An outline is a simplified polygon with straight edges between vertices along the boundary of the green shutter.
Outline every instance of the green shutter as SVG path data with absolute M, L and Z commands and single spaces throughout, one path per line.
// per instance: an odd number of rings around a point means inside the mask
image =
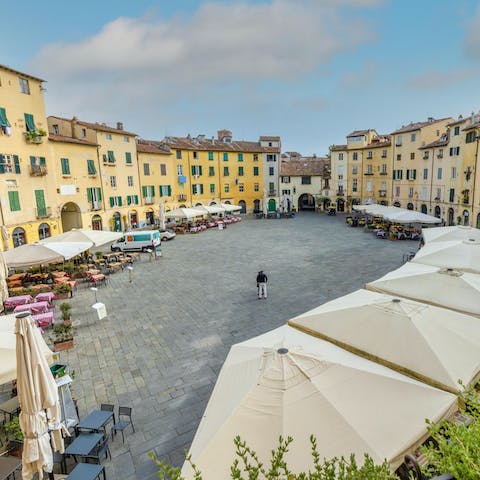
M 14 163 L 15 173 L 20 174 L 21 172 L 19 160 L 19 157 L 16 155 L 13 156 L 14 160 Z
M 203 184 L 200 184 L 200 194 L 203 194 L 204 192 L 203 188 Z
M 114 197 L 111 197 L 109 198 L 110 202 L 110 207 L 114 207 L 115 201 L 114 202 Z
M 138 195 L 136 195 L 134 196 L 135 200 L 135 204 L 137 204 L 138 206 L 139 202 Z
M 243 153 L 238 153 L 238 161 L 243 161 Z
M 213 152 L 208 152 L 208 160 L 214 160 Z
M 195 166 L 193 165 L 191 167 L 191 171 L 193 173 L 191 173 L 193 177 L 195 174 Z
M 159 186 L 159 193 L 160 197 L 163 197 L 163 193 L 162 186 Z
M 108 151 L 108 162 L 111 163 L 115 163 L 115 159 L 114 152 L 112 151 Z
M 142 195 L 145 199 L 147 196 L 147 190 L 146 186 L 142 186 Z
M 35 164 L 36 166 L 36 157 L 34 156 L 30 156 L 30 165 L 34 166 Z
M 67 158 L 61 158 L 61 162 L 62 174 L 65 175 L 70 175 L 69 159 Z
M 28 132 L 34 132 L 36 131 L 36 127 L 34 121 L 33 115 L 25 113 L 24 116 L 25 120 L 26 128 Z
M 11 126 L 7 118 L 5 108 L 0 107 L 0 126 L 5 127 L 9 127 Z
M 126 160 L 127 165 L 132 163 L 131 153 L 130 152 L 126 152 L 125 154 Z
M 254 176 L 258 176 L 259 172 L 259 171 L 258 167 L 253 167 L 253 172 Z
M 118 202 L 118 206 L 120 206 L 121 208 L 122 204 L 122 197 L 120 196 L 117 197 Z
M 96 194 L 98 201 L 102 201 L 102 192 L 100 187 L 98 187 L 96 188 L 97 192 L 96 191 L 97 195 Z
M 8 193 L 10 209 L 12 211 L 19 211 L 20 209 L 19 195 L 17 191 L 9 191 Z
M 87 160 L 87 164 L 88 174 L 90 175 L 94 175 L 96 174 L 96 170 L 94 160 Z
M 102 155 L 103 159 L 103 162 L 106 163 L 107 163 L 108 159 L 107 160 L 107 155 L 105 154 Z
M 0 154 L 0 174 L 5 173 L 5 165 L 3 161 L 3 156 L 4 155 Z
M 46 207 L 44 195 L 44 191 L 42 190 L 35 190 L 35 196 L 37 208 L 37 213 L 39 217 L 45 217 L 46 215 Z
M 40 157 L 40 165 L 42 166 L 46 166 L 46 161 L 45 157 Z
M 129 195 L 127 195 L 127 205 L 131 205 L 131 196 Z
M 92 196 L 92 190 L 91 188 L 87 188 L 87 200 L 90 204 L 93 201 Z
M 200 164 L 199 169 L 199 175 L 202 176 L 203 175 L 202 171 L 202 167 Z
M 223 159 L 224 161 L 228 161 L 228 153 L 224 153 L 223 155 Z
M 167 186 L 168 192 L 168 196 L 171 196 L 171 186 L 169 185 Z

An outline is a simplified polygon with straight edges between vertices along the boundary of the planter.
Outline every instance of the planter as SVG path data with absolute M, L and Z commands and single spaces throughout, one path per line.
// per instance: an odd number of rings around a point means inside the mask
M 69 299 L 71 296 L 71 292 L 60 292 L 55 294 L 55 299 Z
M 54 342 L 54 352 L 57 352 L 66 350 L 74 348 L 74 339 L 69 339 L 71 340 L 67 340 L 60 342 Z
M 22 441 L 14 440 L 10 440 L 8 443 L 8 449 L 9 455 L 11 455 L 17 457 L 22 457 L 23 447 L 23 443 Z

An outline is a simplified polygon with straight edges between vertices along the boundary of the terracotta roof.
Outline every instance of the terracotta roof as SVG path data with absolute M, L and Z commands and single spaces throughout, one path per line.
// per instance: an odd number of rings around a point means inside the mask
M 378 135 L 380 136 L 375 136 L 372 140 L 365 148 L 369 149 L 374 148 L 379 148 L 386 147 L 391 145 L 391 136 L 389 135 Z
M 365 130 L 360 130 L 354 131 L 348 135 L 347 134 L 347 138 L 352 137 L 363 135 L 367 135 L 373 129 L 369 129 Z
M 80 125 L 99 131 L 129 136 L 137 136 L 137 134 L 120 129 L 112 127 L 107 126 L 106 124 L 94 123 L 86 122 L 77 120 L 79 121 L 76 122 Z
M 347 145 L 331 145 L 330 150 L 334 151 L 347 150 Z
M 11 68 L 5 65 L 1 64 L 0 63 L 0 68 L 4 70 L 6 70 L 19 75 L 28 79 L 30 79 L 41 82 L 46 82 L 46 81 L 37 77 L 19 71 Z
M 447 146 L 449 142 L 449 137 L 448 133 L 443 133 L 440 137 L 440 138 L 430 143 L 423 146 L 419 147 L 420 150 L 442 146 Z
M 97 147 L 99 145 L 98 144 L 94 142 L 90 142 L 86 140 L 73 138 L 74 137 L 65 136 L 61 135 L 49 134 L 48 138 L 50 141 L 54 141 L 68 143 L 72 143 L 76 144 L 89 146 L 93 146 Z
M 151 140 L 146 140 L 147 143 L 156 144 L 165 144 L 172 149 L 178 149 L 198 151 L 211 151 L 234 152 L 267 153 L 280 153 L 280 147 L 261 147 L 260 142 L 242 141 L 233 140 L 230 142 L 223 142 L 217 139 L 201 139 L 193 137 L 173 137 L 169 136 L 160 142 Z
M 302 157 L 298 160 L 281 160 L 280 169 L 280 176 L 324 176 L 325 172 L 325 164 L 327 159 L 314 157 Z
M 430 125 L 443 121 L 447 120 L 451 117 L 447 117 L 439 119 L 430 118 L 429 120 L 422 122 L 411 122 L 409 125 L 403 126 L 399 129 L 391 133 L 394 134 L 406 133 L 409 132 L 419 130 L 424 127 Z
M 280 136 L 260 136 L 260 141 L 280 141 Z
M 148 153 L 164 155 L 171 155 L 171 150 L 167 145 L 155 144 L 139 139 L 137 142 L 137 151 L 141 153 Z
M 468 120 L 469 117 L 465 117 L 467 118 L 459 118 L 456 120 L 446 125 L 448 126 L 454 126 L 462 123 Z

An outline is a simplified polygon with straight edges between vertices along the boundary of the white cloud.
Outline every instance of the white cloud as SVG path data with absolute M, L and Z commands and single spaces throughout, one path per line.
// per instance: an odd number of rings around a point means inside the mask
M 467 30 L 466 43 L 465 45 L 467 53 L 472 57 L 476 59 L 480 59 L 480 7 L 478 7 L 473 17 L 470 19 Z
M 333 57 L 366 42 L 373 40 L 372 29 L 363 17 L 354 15 L 357 9 L 379 5 L 380 0 L 272 0 L 267 3 L 251 4 L 244 1 L 228 5 L 220 2 L 205 3 L 190 17 L 175 17 L 169 20 L 148 17 L 136 18 L 119 18 L 105 25 L 96 35 L 76 43 L 57 43 L 48 45 L 39 52 L 30 65 L 30 70 L 49 80 L 49 107 L 62 110 L 67 104 L 73 113 L 113 111 L 129 102 L 132 108 L 170 105 L 179 99 L 196 98 L 204 94 L 221 93 L 223 86 L 238 82 L 248 82 L 250 86 L 272 80 L 290 81 L 301 79 L 329 63 Z
M 473 78 L 478 75 L 478 71 L 471 69 L 462 69 L 464 70 L 452 71 L 429 71 L 416 76 L 408 80 L 408 86 L 416 90 L 424 91 L 433 90 L 439 90 L 451 87 Z
M 378 67 L 376 63 L 372 62 L 366 62 L 360 70 L 348 72 L 344 74 L 341 80 L 341 83 L 344 88 L 350 89 L 354 87 L 359 87 L 364 88 L 369 85 L 371 85 L 374 81 L 378 73 Z

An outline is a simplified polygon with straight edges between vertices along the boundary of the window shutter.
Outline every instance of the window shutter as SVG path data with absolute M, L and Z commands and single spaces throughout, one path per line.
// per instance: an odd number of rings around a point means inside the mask
M 202 176 L 202 166 L 200 166 L 202 165 L 198 166 L 199 171 L 199 175 Z
M 169 184 L 167 188 L 168 190 L 168 196 L 171 196 L 171 187 Z
M 44 195 L 44 191 L 42 190 L 35 190 L 35 196 L 37 208 L 37 212 L 39 216 L 45 216 L 46 214 L 46 207 Z
M 0 154 L 0 173 L 5 173 L 5 165 L 3 161 L 3 156 L 4 155 Z
M 117 197 L 118 200 L 118 204 L 121 208 L 122 204 L 122 198 L 120 195 L 119 197 Z
M 413 177 L 414 181 L 416 178 L 416 174 L 417 172 L 415 168 L 413 171 Z
M 163 197 L 163 190 L 162 186 L 159 186 L 159 191 L 160 197 Z
M 110 207 L 113 207 L 114 205 L 114 198 L 112 197 L 110 197 Z
M 135 197 L 135 204 L 137 204 L 138 206 L 139 202 L 138 195 L 133 196 Z
M 195 166 L 191 166 L 192 177 L 193 176 L 195 175 Z
M 131 164 L 132 162 L 131 154 L 130 152 L 126 152 L 125 154 L 126 158 L 126 162 L 127 164 Z
M 92 190 L 91 188 L 87 188 L 87 200 L 90 204 L 92 201 Z
M 41 166 L 45 166 L 46 165 L 46 161 L 45 157 L 40 157 L 40 164 Z
M 6 127 L 10 127 L 11 126 L 6 116 L 6 112 L 5 108 L 0 107 L 0 126 Z
M 19 157 L 16 155 L 13 156 L 14 160 L 15 173 L 20 174 L 21 172 L 20 168 Z
M 147 197 L 147 191 L 146 186 L 142 186 L 142 194 L 144 198 Z
M 98 201 L 102 201 L 102 192 L 100 187 L 97 187 L 96 190 L 96 196 L 98 200 Z
M 130 195 L 127 195 L 127 205 L 130 205 L 131 203 L 131 199 Z
M 105 154 L 102 155 L 103 161 L 105 164 L 107 161 L 107 155 Z
M 24 116 L 25 120 L 26 128 L 28 132 L 35 132 L 36 130 L 36 129 L 33 116 L 34 115 L 25 113 Z
M 203 188 L 203 184 L 200 184 L 200 194 L 203 194 L 204 193 Z
M 19 196 L 17 191 L 9 191 L 8 193 L 10 208 L 11 211 L 19 211 L 20 207 Z
M 30 165 L 34 166 L 35 164 L 36 166 L 36 157 L 34 156 L 30 156 Z

